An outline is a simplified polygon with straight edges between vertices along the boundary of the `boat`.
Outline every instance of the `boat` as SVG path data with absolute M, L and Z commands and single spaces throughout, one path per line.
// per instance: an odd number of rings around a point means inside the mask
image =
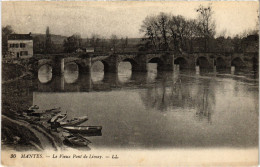
M 35 105 L 31 106 L 27 109 L 25 110 L 23 110 L 23 112 L 28 113 L 32 113 L 38 110 L 39 110 L 39 106 Z
M 60 126 L 70 126 L 75 125 L 73 126 L 78 125 L 88 120 L 88 117 L 87 116 L 83 116 L 83 117 L 74 118 L 69 120 L 63 121 L 60 122 Z
M 66 141 L 75 146 L 87 146 L 92 142 L 87 139 L 78 135 L 74 135 L 66 132 L 62 132 L 62 136 L 64 137 L 65 141 Z
M 67 116 L 67 114 L 58 114 L 56 115 L 49 120 L 50 123 L 63 121 Z
M 45 115 L 53 115 L 53 116 L 61 112 L 60 110 L 53 110 L 53 112 L 46 112 L 46 110 L 42 110 L 44 111 L 39 111 L 28 113 L 26 114 L 29 116 L 35 116 L 39 117 Z
M 28 108 L 30 109 L 27 110 L 38 110 L 39 108 L 39 106 L 35 105 L 34 105 Z
M 55 112 L 61 112 L 61 107 L 58 107 L 56 108 L 45 110 L 46 113 L 50 112 L 54 113 Z
M 94 133 L 101 132 L 102 128 L 102 126 L 63 126 L 62 128 L 73 133 Z
M 81 136 L 85 138 L 87 137 L 96 136 L 102 136 L 102 132 L 100 131 L 96 131 L 98 132 L 84 133 L 80 133 Z M 78 134 L 79 134 L 79 133 L 78 132 Z

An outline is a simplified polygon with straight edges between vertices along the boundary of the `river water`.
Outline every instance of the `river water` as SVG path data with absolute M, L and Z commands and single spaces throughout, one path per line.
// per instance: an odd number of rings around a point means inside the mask
M 118 74 L 104 74 L 102 64 L 96 63 L 92 69 L 91 75 L 79 75 L 76 64 L 70 64 L 66 66 L 64 76 L 52 76 L 51 71 L 51 67 L 44 66 L 39 70 L 38 75 L 37 87 L 33 92 L 32 102 L 44 109 L 56 107 L 60 107 L 64 112 L 67 111 L 69 119 L 70 118 L 88 115 L 89 119 L 84 125 L 100 125 L 103 127 L 102 132 L 102 136 L 91 137 L 92 144 L 91 148 L 144 148 L 148 149 L 157 148 L 211 147 L 233 147 L 237 148 L 246 147 L 258 147 L 258 93 L 259 89 L 258 84 L 258 74 L 251 72 L 235 72 L 231 74 L 230 70 L 220 71 L 214 72 L 214 71 L 176 70 L 173 72 L 157 72 L 156 68 L 156 64 L 149 64 L 149 69 L 147 73 L 132 73 L 130 63 L 120 63 Z

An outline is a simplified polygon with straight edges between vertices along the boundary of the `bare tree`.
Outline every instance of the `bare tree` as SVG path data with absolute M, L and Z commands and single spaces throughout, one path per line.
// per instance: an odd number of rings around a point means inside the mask
M 96 50 L 96 46 L 97 48 L 100 42 L 100 38 L 99 35 L 95 34 L 92 34 L 90 41 L 90 45 L 95 49 L 93 50 Z
M 118 40 L 117 36 L 113 34 L 112 36 L 111 34 L 110 42 L 112 46 L 114 54 L 116 52 L 116 48 L 118 41 Z
M 174 50 L 181 50 L 183 48 L 185 35 L 187 27 L 188 26 L 184 17 L 179 15 L 177 16 L 172 16 L 172 17 L 169 24 L 170 35 L 171 35 L 174 45 Z
M 162 39 L 162 43 L 160 45 L 160 49 L 167 50 L 169 49 L 168 38 L 169 40 L 168 35 L 168 29 L 169 25 L 170 17 L 168 14 L 164 13 L 160 13 L 157 17 L 157 22 L 155 22 L 155 24 L 160 31 L 160 35 Z
M 153 46 L 156 51 L 159 47 L 160 40 L 161 38 L 159 36 L 159 31 L 156 21 L 156 16 L 147 16 L 144 20 L 142 25 L 141 26 L 140 32 L 145 34 L 143 35 L 150 40 Z
M 128 43 L 128 38 L 127 36 L 124 40 L 123 36 L 120 40 L 121 51 L 124 52 L 126 47 L 127 47 Z
M 200 34 L 204 39 L 205 41 L 205 45 L 204 47 L 205 51 L 209 51 L 208 44 L 210 38 L 214 38 L 215 32 L 216 34 L 215 27 L 216 29 L 215 22 L 215 21 L 213 17 L 213 11 L 211 6 L 203 7 L 205 6 L 200 5 L 198 9 L 196 9 L 196 10 L 198 14 L 198 19 Z
M 2 52 L 3 56 L 5 55 L 8 50 L 8 36 L 13 33 L 14 33 L 14 32 L 11 26 L 10 25 L 6 25 L 8 26 L 2 27 Z
M 48 26 L 46 29 L 45 47 L 45 53 L 52 53 L 52 44 L 50 31 Z
M 70 52 L 75 52 L 76 50 L 82 46 L 82 39 L 80 35 L 81 34 L 75 34 L 71 36 L 64 40 L 63 46 L 65 51 L 65 52 L 72 53 Z
M 191 20 L 187 20 L 186 23 L 186 27 L 184 31 L 185 36 L 186 38 L 189 42 L 189 49 L 192 53 L 193 51 L 193 41 L 197 36 L 198 38 L 198 35 L 199 33 L 197 20 L 193 19 L 189 19 Z

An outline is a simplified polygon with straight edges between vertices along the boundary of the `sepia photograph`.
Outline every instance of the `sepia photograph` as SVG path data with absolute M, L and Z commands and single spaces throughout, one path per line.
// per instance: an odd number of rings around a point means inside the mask
M 2 1 L 1 6 L 2 46 L 1 67 L 2 72 L 1 85 L 1 163 L 4 166 L 127 166 L 258 166 L 259 128 L 259 1 L 105 1 Z

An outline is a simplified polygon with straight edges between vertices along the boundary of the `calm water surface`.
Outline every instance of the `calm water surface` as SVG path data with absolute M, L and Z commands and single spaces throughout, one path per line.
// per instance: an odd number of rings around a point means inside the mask
M 70 64 L 66 66 L 64 76 L 60 77 L 51 75 L 51 67 L 45 66 L 39 70 L 38 87 L 33 93 L 33 104 L 37 104 L 43 109 L 51 108 L 60 106 L 64 112 L 67 111 L 69 118 L 77 117 L 86 115 L 90 118 L 84 125 L 100 125 L 103 127 L 102 132 L 102 136 L 95 137 L 91 137 L 92 147 L 101 148 L 107 147 L 118 148 L 166 148 L 201 147 L 258 147 L 258 78 L 258 74 L 250 73 L 236 72 L 232 74 L 228 71 L 217 72 L 209 71 L 203 71 L 197 72 L 193 71 L 157 72 L 156 68 L 156 64 L 149 64 L 149 73 L 132 73 L 130 63 L 120 63 L 118 74 L 104 74 L 102 64 L 94 64 L 91 75 L 79 75 L 76 64 Z

